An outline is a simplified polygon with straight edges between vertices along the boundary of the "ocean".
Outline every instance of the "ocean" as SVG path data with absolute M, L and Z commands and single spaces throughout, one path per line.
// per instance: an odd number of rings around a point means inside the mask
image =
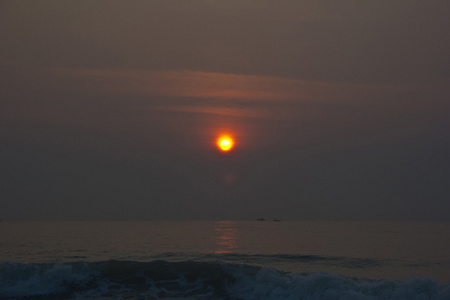
M 342 222 L 268 221 L 131 221 L 109 222 L 104 221 L 56 222 L 0 222 L 0 299 L 54 300 L 75 299 L 278 299 L 450 299 L 450 224 L 427 222 Z

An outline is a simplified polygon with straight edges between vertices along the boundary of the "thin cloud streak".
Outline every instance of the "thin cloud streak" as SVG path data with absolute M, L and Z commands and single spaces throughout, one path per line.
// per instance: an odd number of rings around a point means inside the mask
M 396 106 L 395 101 L 388 103 L 382 99 L 390 99 L 396 95 L 421 91 L 427 88 L 427 86 L 408 84 L 366 84 L 307 81 L 298 79 L 278 77 L 186 71 L 123 70 L 100 69 L 50 69 L 57 77 L 65 77 L 77 84 L 82 83 L 83 87 L 98 93 L 140 98 L 147 102 L 153 109 L 192 113 L 194 112 L 243 117 L 274 118 L 288 118 L 298 116 L 295 110 L 299 108 L 319 106 L 330 104 L 340 106 L 354 105 L 359 106 L 366 104 L 376 107 L 384 106 L 388 109 L 392 106 Z
M 171 71 L 103 69 L 53 69 L 54 73 L 70 76 L 80 76 L 87 79 L 96 80 L 105 83 L 108 89 L 112 88 L 114 92 L 123 91 L 150 96 L 185 97 L 220 99 L 259 100 L 292 100 L 332 102 L 339 98 L 343 100 L 345 96 L 350 101 L 355 97 L 367 96 L 374 93 L 391 93 L 420 87 L 420 85 L 404 84 L 372 84 L 338 83 L 323 81 L 309 81 L 291 78 L 207 72 L 191 71 Z M 333 97 L 330 95 L 338 95 Z

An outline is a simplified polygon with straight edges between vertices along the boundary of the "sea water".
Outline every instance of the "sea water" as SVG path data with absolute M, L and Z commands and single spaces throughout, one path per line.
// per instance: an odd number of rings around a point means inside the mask
M 66 222 L 4 222 L 0 222 L 0 299 L 219 299 L 450 299 L 450 223 L 377 222 L 221 221 L 180 221 Z

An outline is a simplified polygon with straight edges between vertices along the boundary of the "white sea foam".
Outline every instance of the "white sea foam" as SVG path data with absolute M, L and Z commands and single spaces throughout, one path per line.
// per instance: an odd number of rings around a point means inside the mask
M 69 286 L 80 285 L 87 281 L 93 273 L 86 268 L 76 268 L 71 264 L 27 264 L 8 262 L 2 262 L 0 265 L 0 297 L 21 297 L 54 294 L 62 293 L 66 291 Z

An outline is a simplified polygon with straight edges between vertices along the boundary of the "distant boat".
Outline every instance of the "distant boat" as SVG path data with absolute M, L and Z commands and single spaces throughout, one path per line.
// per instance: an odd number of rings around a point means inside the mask
M 279 222 L 282 220 L 278 218 L 276 218 L 272 220 L 275 222 Z
M 259 218 L 257 218 L 256 221 L 265 221 L 265 218 L 263 217 Z

